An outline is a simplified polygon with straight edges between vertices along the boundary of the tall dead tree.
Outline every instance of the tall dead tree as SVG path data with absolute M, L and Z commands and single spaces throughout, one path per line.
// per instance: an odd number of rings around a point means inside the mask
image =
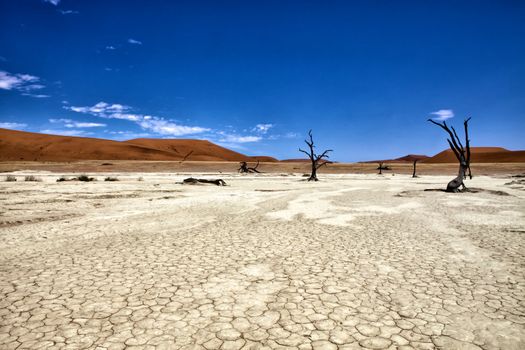
M 415 178 L 417 177 L 416 172 L 417 159 L 414 159 L 413 164 L 413 172 L 412 177 Z
M 248 167 L 248 166 L 247 162 L 243 161 L 244 162 L 240 162 L 240 168 L 237 170 L 241 173 L 261 173 L 257 169 L 259 165 L 259 159 L 254 167 Z
M 447 140 L 450 147 L 459 162 L 459 167 L 458 176 L 452 180 L 447 185 L 446 192 L 451 192 L 455 193 L 467 190 L 463 180 L 467 178 L 467 170 L 470 180 L 472 176 L 470 168 L 470 160 L 471 156 L 470 147 L 470 141 L 468 135 L 468 123 L 471 118 L 467 118 L 464 122 L 465 144 L 464 147 L 453 126 L 449 128 L 445 121 L 441 123 L 435 121 L 431 119 L 427 120 L 436 125 L 437 125 L 447 132 L 449 136 Z
M 308 134 L 310 139 L 303 141 L 310 147 L 308 152 L 300 148 L 299 147 L 299 151 L 305 153 L 309 158 L 311 162 L 311 173 L 307 181 L 318 181 L 317 174 L 317 170 L 322 166 L 327 164 L 327 160 L 324 160 L 329 158 L 328 153 L 334 151 L 330 149 L 324 151 L 319 155 L 315 153 L 315 147 L 312 134 L 312 130 L 310 130 Z

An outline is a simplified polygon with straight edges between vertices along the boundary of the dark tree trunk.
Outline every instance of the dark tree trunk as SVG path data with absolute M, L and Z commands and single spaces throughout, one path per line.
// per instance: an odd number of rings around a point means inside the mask
M 412 177 L 415 178 L 417 177 L 416 172 L 416 170 L 417 160 L 414 160 L 413 165 L 413 173 Z
M 308 181 L 318 181 L 317 174 L 317 166 L 314 164 L 312 164 L 311 170 L 311 174 L 309 178 L 308 177 Z
M 446 192 L 457 193 L 457 192 L 461 192 L 460 187 L 463 187 L 462 190 L 467 190 L 467 189 L 464 183 L 464 179 L 466 178 L 467 169 L 468 169 L 467 165 L 465 163 L 461 163 L 459 167 L 458 176 L 452 180 L 447 184 Z

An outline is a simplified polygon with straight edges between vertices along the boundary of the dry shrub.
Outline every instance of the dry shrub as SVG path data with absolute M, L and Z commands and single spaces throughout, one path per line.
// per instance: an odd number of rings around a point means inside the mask
M 29 175 L 24 177 L 24 181 L 29 182 L 40 182 L 43 180 L 40 178 L 36 177 L 32 175 Z

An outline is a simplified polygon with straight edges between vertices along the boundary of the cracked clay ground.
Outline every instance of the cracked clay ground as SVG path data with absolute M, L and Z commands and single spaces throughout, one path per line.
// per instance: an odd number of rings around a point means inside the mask
M 178 185 L 183 175 L 148 174 L 139 183 L 136 176 L 121 174 L 119 182 L 55 183 L 56 175 L 42 174 L 43 182 L 0 182 L 0 349 L 434 349 L 525 349 L 525 194 L 523 182 L 505 178 L 476 177 L 468 185 L 494 191 L 456 194 L 422 191 L 427 188 L 443 188 L 451 177 L 427 176 L 415 180 L 403 175 L 378 177 L 374 175 L 322 176 L 320 183 L 305 183 L 300 176 L 225 176 L 228 187 Z

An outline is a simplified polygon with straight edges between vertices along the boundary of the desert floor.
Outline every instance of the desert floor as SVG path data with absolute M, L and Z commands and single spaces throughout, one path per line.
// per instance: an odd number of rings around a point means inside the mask
M 182 349 L 260 349 L 265 348 L 338 349 L 525 349 L 525 182 L 523 177 L 497 176 L 478 176 L 466 183 L 482 192 L 454 194 L 423 190 L 443 188 L 453 176 L 425 176 L 414 179 L 406 175 L 322 175 L 319 183 L 306 183 L 301 176 L 220 174 L 229 186 L 223 187 L 176 184 L 188 175 L 160 173 L 114 173 L 119 182 L 104 182 L 100 173 L 97 182 L 55 182 L 59 174 L 39 171 L 42 182 L 21 182 L 26 172 L 15 173 L 19 182 L 0 182 L 0 349 Z M 218 175 L 194 175 L 211 178 Z

